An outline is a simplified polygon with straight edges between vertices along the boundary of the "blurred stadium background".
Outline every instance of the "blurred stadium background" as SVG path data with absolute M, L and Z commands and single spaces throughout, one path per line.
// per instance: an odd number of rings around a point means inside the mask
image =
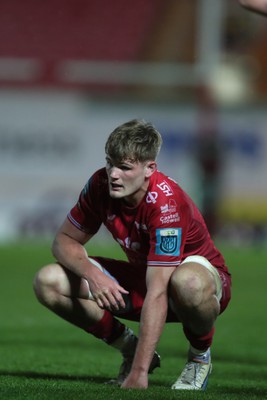
M 234 0 L 137 0 L 133 2 L 102 0 L 1 0 L 0 8 L 0 242 L 6 242 L 17 238 L 42 239 L 51 237 L 76 199 L 80 190 L 92 172 L 104 164 L 104 143 L 109 133 L 119 124 L 133 118 L 149 119 L 163 133 L 164 145 L 159 160 L 159 168 L 168 173 L 182 185 L 198 203 L 211 230 L 222 239 L 230 240 L 232 244 L 267 242 L 267 111 L 267 54 L 266 49 L 267 19 L 244 10 Z

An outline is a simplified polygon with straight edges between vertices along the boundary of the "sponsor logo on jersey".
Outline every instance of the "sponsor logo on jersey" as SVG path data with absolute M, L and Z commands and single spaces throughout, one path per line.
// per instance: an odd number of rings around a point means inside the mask
M 147 204 L 148 203 L 151 203 L 155 204 L 158 196 L 158 193 L 156 192 L 148 192 L 146 199 Z
M 174 199 L 170 199 L 168 204 L 164 204 L 166 205 L 160 207 L 161 209 L 161 213 L 175 213 L 176 211 L 177 204 L 176 203 Z
M 155 253 L 158 255 L 180 256 L 181 236 L 182 232 L 182 228 L 165 228 L 163 229 L 156 229 L 156 246 Z
M 161 209 L 161 214 L 163 214 L 160 218 L 161 223 L 163 224 L 167 223 L 171 223 L 180 221 L 180 217 L 178 212 L 176 211 L 177 207 L 177 205 L 174 199 L 170 199 L 168 203 L 160 207 Z
M 173 194 L 173 192 L 171 188 L 166 181 L 164 181 L 159 184 L 157 184 L 157 187 L 167 196 L 172 196 Z
M 180 217 L 178 212 L 176 212 L 176 213 L 168 215 L 161 216 L 160 219 L 160 220 L 162 224 L 169 223 L 178 222 L 180 221 Z

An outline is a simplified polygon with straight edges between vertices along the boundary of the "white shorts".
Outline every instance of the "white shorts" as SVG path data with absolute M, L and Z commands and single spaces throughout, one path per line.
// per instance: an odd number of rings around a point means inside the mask
M 193 262 L 197 263 L 208 269 L 210 271 L 214 278 L 216 286 L 216 296 L 219 302 L 221 302 L 220 301 L 222 297 L 222 282 L 219 274 L 217 270 L 205 257 L 196 255 L 192 255 L 194 256 L 189 256 L 179 265 L 182 265 L 186 263 Z

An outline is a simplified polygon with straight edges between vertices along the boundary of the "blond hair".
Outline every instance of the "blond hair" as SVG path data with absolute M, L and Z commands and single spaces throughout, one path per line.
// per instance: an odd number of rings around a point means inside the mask
M 134 119 L 119 126 L 109 135 L 105 147 L 106 155 L 116 162 L 120 162 L 127 159 L 136 162 L 143 162 L 156 159 L 160 150 L 162 142 L 162 138 L 160 134 L 151 123 L 141 120 Z

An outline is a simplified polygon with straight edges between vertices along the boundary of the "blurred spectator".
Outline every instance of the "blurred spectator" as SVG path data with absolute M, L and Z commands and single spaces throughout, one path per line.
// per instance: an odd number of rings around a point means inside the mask
M 221 157 L 221 148 L 219 138 L 219 133 L 217 117 L 217 111 L 215 102 L 209 88 L 205 86 L 202 86 L 197 89 L 198 111 L 197 130 L 196 153 L 196 157 L 200 171 L 200 180 L 201 184 L 200 188 L 201 192 L 201 210 L 206 223 L 211 234 L 215 234 L 217 227 L 217 207 L 220 183 Z
M 239 0 L 239 3 L 244 7 L 252 11 L 262 15 L 266 15 L 267 17 L 267 0 Z

